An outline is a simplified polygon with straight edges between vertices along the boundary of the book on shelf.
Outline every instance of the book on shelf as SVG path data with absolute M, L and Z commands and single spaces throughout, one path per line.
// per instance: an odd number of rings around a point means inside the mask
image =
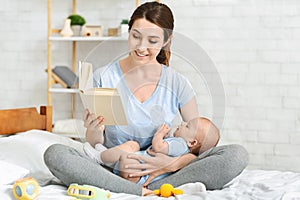
M 63 87 L 68 88 L 77 88 L 78 86 L 78 77 L 69 67 L 63 66 L 57 66 L 52 69 L 52 75 L 54 80 L 58 83 L 62 85 Z
M 118 92 L 116 88 L 93 88 L 93 73 L 92 64 L 85 62 L 79 62 L 79 84 L 80 96 L 84 107 L 88 109 L 90 113 L 94 113 L 98 116 L 104 116 L 104 125 L 126 125 L 128 124 L 122 101 Z

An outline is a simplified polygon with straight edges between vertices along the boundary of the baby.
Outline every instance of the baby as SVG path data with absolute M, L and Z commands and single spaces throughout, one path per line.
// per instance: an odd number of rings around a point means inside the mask
M 183 122 L 173 133 L 173 137 L 169 137 L 170 131 L 171 130 L 169 126 L 165 124 L 159 127 L 152 140 L 152 146 L 149 147 L 151 150 L 157 153 L 162 153 L 171 156 L 175 157 L 180 156 L 187 153 L 191 153 L 198 155 L 203 152 L 217 145 L 220 137 L 219 130 L 210 120 L 205 118 L 200 117 L 191 120 L 187 123 Z M 122 171 L 118 172 L 118 161 L 122 155 L 132 153 L 136 153 L 150 156 L 147 152 L 147 150 L 143 151 L 139 151 L 140 147 L 138 143 L 134 141 L 129 141 L 122 144 L 112 148 L 103 150 L 103 144 L 97 144 L 94 149 L 87 143 L 84 148 L 86 154 L 95 160 L 99 163 L 104 163 L 105 165 L 114 166 L 114 172 L 127 179 L 133 182 L 143 185 L 149 177 L 147 176 L 130 178 L 127 173 Z M 168 175 L 169 174 L 164 174 L 157 177 L 152 181 L 158 180 Z M 96 149 L 102 149 L 101 151 L 97 151 Z

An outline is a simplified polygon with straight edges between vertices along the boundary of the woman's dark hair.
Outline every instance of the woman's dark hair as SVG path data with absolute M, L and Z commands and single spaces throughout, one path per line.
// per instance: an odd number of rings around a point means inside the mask
M 128 26 L 129 24 L 129 30 L 131 30 L 132 26 L 135 21 L 135 20 L 143 18 L 160 27 L 164 30 L 164 42 L 168 42 L 167 41 L 172 34 L 174 26 L 174 20 L 172 12 L 169 7 L 164 4 L 155 1 L 153 2 L 147 2 L 139 6 L 134 12 L 131 17 Z M 159 63 L 168 66 L 171 54 L 170 49 L 170 40 L 161 50 L 156 59 Z

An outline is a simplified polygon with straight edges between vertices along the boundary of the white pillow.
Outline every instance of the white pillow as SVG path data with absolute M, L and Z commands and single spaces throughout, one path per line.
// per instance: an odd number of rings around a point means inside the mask
M 59 120 L 54 123 L 54 126 L 52 132 L 55 133 L 63 134 L 63 135 L 75 138 L 80 138 L 78 139 L 84 140 L 85 136 L 86 128 L 85 129 L 83 120 L 75 119 L 67 119 L 63 120 Z
M 28 170 L 24 168 L 7 162 L 3 161 L 0 160 L 0 185 L 11 184 L 15 182 L 17 180 L 24 177 L 29 174 L 29 170 Z
M 32 174 L 37 173 L 41 173 L 50 176 L 52 175 L 47 167 L 44 162 L 43 156 L 46 149 L 51 145 L 57 143 L 64 144 L 75 148 L 82 151 L 82 143 L 79 142 L 66 137 L 60 136 L 46 131 L 36 130 L 32 130 L 14 135 L 8 137 L 0 138 L 0 160 L 8 162 L 17 165 L 26 169 Z

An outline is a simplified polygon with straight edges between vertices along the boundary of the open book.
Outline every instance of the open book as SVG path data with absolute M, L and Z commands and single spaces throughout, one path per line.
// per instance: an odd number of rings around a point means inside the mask
M 128 125 L 127 120 L 121 99 L 118 93 L 116 88 L 93 88 L 93 73 L 92 64 L 85 62 L 79 62 L 79 84 L 80 96 L 83 103 L 84 107 L 88 109 L 90 113 L 94 113 L 98 116 L 104 116 L 104 125 Z

